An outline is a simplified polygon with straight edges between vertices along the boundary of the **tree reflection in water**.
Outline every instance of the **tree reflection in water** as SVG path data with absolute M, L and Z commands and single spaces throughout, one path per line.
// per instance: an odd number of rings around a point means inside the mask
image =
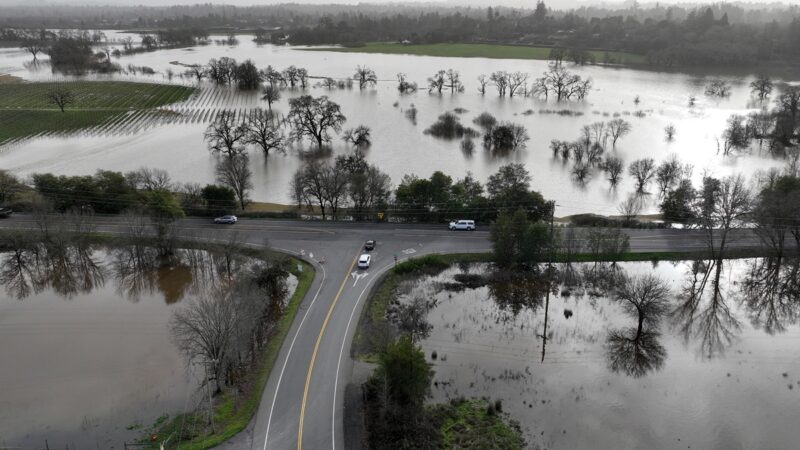
M 777 257 L 757 258 L 749 263 L 747 273 L 741 287 L 742 302 L 746 308 L 751 323 L 757 328 L 761 328 L 768 334 L 782 333 L 786 330 L 786 326 L 796 323 L 800 317 L 800 260 L 796 258 L 788 259 Z
M 108 249 L 102 249 L 84 240 L 76 239 L 63 240 L 53 239 L 44 244 L 33 241 L 29 236 L 8 234 L 6 242 L 11 251 L 0 254 L 0 281 L 10 297 L 23 299 L 49 288 L 66 299 L 80 293 L 87 293 L 96 288 L 104 285 L 107 273 L 111 274 L 115 280 L 117 294 L 135 303 L 144 295 L 152 295 L 159 291 L 167 304 L 178 302 L 189 293 L 193 295 L 229 282 L 248 260 L 223 249 L 200 250 L 196 249 L 181 249 L 168 258 L 159 256 L 158 250 L 143 243 L 133 243 Z
M 54 241 L 45 244 L 35 243 L 23 237 L 12 245 L 12 251 L 3 255 L 0 265 L 0 280 L 9 295 L 20 300 L 50 287 L 58 294 L 70 299 L 76 294 L 89 292 L 96 287 L 103 286 L 105 282 L 105 271 L 94 256 L 95 248 L 82 242 L 77 245 L 69 245 L 64 242 Z
M 661 336 L 659 329 L 663 317 L 667 312 L 670 299 L 670 290 L 666 282 L 652 275 L 621 279 L 614 296 L 628 316 L 637 320 L 637 327 L 610 329 L 607 335 L 605 349 L 609 368 L 615 372 L 621 372 L 634 377 L 641 377 L 652 371 L 662 369 L 667 353 L 659 341 Z
M 726 302 L 725 295 L 720 282 L 723 269 L 723 260 L 698 260 L 692 262 L 687 281 L 682 290 L 677 307 L 671 313 L 673 320 L 687 343 L 694 337 L 700 341 L 699 353 L 705 358 L 712 358 L 721 354 L 734 340 L 741 329 L 741 323 L 737 318 Z M 706 292 L 710 284 L 711 292 Z
M 635 327 L 609 330 L 606 340 L 606 353 L 610 369 L 615 372 L 622 372 L 634 377 L 641 377 L 652 371 L 658 370 L 662 368 L 667 355 L 665 348 L 659 342 L 661 335 L 658 331 L 642 330 L 640 331 Z
M 513 316 L 517 316 L 524 308 L 534 311 L 541 307 L 549 286 L 545 270 L 535 268 L 525 272 L 497 271 L 492 274 L 488 284 L 489 292 L 501 311 L 509 313 Z M 557 285 L 553 284 L 554 290 Z

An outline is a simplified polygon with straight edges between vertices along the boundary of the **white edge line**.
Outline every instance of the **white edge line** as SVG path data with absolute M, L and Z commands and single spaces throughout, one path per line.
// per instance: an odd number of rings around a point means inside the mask
M 275 390 L 269 413 L 263 449 L 266 450 L 272 418 L 276 401 L 284 373 L 286 368 L 295 343 L 301 329 L 308 315 L 319 295 L 326 279 L 326 271 L 323 265 L 318 265 L 322 268 L 323 276 L 317 291 L 314 296 L 314 297 L 306 310 L 300 323 L 292 340 L 280 373 Z

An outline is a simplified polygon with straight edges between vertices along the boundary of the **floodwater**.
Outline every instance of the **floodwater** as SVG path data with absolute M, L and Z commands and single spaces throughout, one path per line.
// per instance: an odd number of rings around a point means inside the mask
M 199 383 L 203 375 L 200 369 L 187 365 L 170 338 L 168 323 L 174 309 L 210 287 L 220 278 L 211 254 L 193 250 L 180 250 L 176 260 L 168 265 L 160 265 L 148 250 L 136 256 L 131 247 L 108 249 L 69 249 L 64 254 L 24 252 L 0 254 L 0 402 L 0 448 L 45 448 L 45 440 L 51 448 L 122 448 L 124 442 L 132 442 L 161 415 L 178 413 L 194 408 L 200 399 Z M 293 290 L 297 282 L 292 276 L 287 286 Z
M 460 396 L 501 399 L 503 410 L 520 422 L 529 445 L 552 449 L 612 448 L 617 449 L 795 449 L 800 435 L 800 345 L 800 290 L 798 286 L 798 261 L 738 260 L 720 267 L 691 263 L 624 263 L 617 266 L 573 265 L 559 268 L 561 280 L 547 301 L 546 288 L 536 281 L 464 286 L 469 274 L 486 274 L 486 265 L 454 266 L 441 274 L 399 287 L 404 301 L 421 295 L 438 303 L 426 316 L 433 329 L 420 343 L 435 369 L 433 401 L 441 401 Z M 629 275 L 653 273 L 669 282 L 673 296 L 668 313 L 649 319 L 640 340 L 637 336 L 637 319 L 624 313 L 619 304 L 609 298 L 607 282 L 622 273 Z M 700 281 L 709 273 L 704 292 L 698 292 L 701 283 L 692 283 L 696 271 Z
M 616 215 L 618 202 L 634 189 L 631 178 L 625 176 L 617 189 L 612 189 L 599 171 L 582 185 L 571 180 L 571 166 L 554 160 L 548 145 L 552 139 L 575 141 L 583 125 L 619 117 L 630 121 L 634 129 L 612 149 L 627 163 L 646 156 L 661 162 L 673 153 L 694 166 L 694 177 L 699 180 L 704 172 L 722 176 L 739 171 L 748 174 L 783 164 L 759 149 L 726 158 L 717 153 L 717 141 L 730 114 L 743 114 L 762 107 L 751 99 L 748 86 L 753 76 L 719 76 L 732 84 L 732 94 L 723 100 L 704 96 L 704 86 L 716 75 L 696 75 L 594 66 L 572 68 L 576 73 L 593 80 L 593 89 L 586 101 L 567 103 L 545 102 L 522 97 L 500 98 L 491 90 L 483 97 L 477 91 L 476 76 L 498 70 L 529 72 L 532 80 L 546 70 L 548 62 L 301 51 L 297 48 L 254 44 L 249 36 L 240 36 L 239 46 L 210 45 L 122 56 L 117 62 L 122 66 L 149 66 L 159 72 L 155 75 L 117 76 L 121 79 L 137 79 L 164 82 L 167 69 L 182 73 L 182 64 L 205 64 L 209 59 L 227 56 L 239 60 L 252 59 L 260 69 L 270 65 L 281 70 L 291 64 L 307 68 L 312 77 L 348 78 L 359 64 L 374 68 L 380 80 L 376 89 L 349 89 L 329 91 L 318 85 L 307 90 L 314 95 L 328 95 L 337 102 L 348 119 L 345 128 L 363 124 L 372 128 L 373 145 L 367 152 L 368 160 L 390 174 L 396 185 L 406 173 L 426 177 L 438 169 L 458 179 L 470 171 L 483 181 L 501 165 L 511 162 L 523 162 L 533 176 L 532 187 L 558 203 L 558 215 L 588 212 Z M 167 169 L 178 182 L 213 183 L 215 158 L 209 154 L 202 135 L 212 113 L 226 107 L 243 111 L 263 104 L 256 93 L 240 93 L 232 89 L 219 89 L 204 83 L 200 95 L 170 109 L 183 113 L 185 119 L 162 125 L 137 124 L 108 131 L 31 139 L 0 148 L 0 167 L 23 175 L 48 171 L 63 174 L 87 174 L 99 169 L 126 171 L 145 165 Z M 484 111 L 525 126 L 532 138 L 525 149 L 508 156 L 495 156 L 478 147 L 472 154 L 463 154 L 458 141 L 441 140 L 422 133 L 439 114 L 463 107 L 462 122 L 471 124 L 473 118 Z M 290 203 L 289 181 L 294 171 L 302 165 L 308 147 L 298 146 L 285 156 L 278 154 L 265 159 L 257 149 L 250 149 L 255 185 L 252 197 L 257 200 Z M 30 79 L 52 79 L 48 67 L 31 68 L 28 56 L 21 50 L 1 49 L 0 71 Z M 458 69 L 467 90 L 461 94 L 427 94 L 426 79 L 438 69 Z M 397 92 L 395 74 L 401 71 L 423 88 L 418 93 L 402 95 Z M 287 90 L 274 108 L 281 113 L 287 113 L 287 99 L 304 92 Z M 332 156 L 353 150 L 337 137 L 333 143 Z M 666 142 L 663 129 L 673 123 L 678 131 L 674 141 Z M 416 124 L 403 113 L 413 105 L 418 109 Z M 580 115 L 568 116 L 542 112 L 564 109 Z M 688 107 L 689 95 L 697 97 L 696 107 Z M 110 39 L 120 39 L 121 33 L 108 31 Z M 191 84 L 192 80 L 176 78 L 171 82 Z M 655 198 L 647 210 L 657 210 Z

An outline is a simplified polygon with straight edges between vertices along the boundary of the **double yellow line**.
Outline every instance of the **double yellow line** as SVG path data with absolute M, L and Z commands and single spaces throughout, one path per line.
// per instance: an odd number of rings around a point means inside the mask
M 358 258 L 358 253 L 351 263 L 336 295 L 328 310 L 315 344 L 310 361 L 306 379 L 300 413 L 297 444 L 297 449 L 301 450 L 302 446 L 304 425 L 304 418 L 309 389 L 311 381 L 314 366 L 322 338 L 334 309 L 344 289 L 349 276 L 353 269 Z

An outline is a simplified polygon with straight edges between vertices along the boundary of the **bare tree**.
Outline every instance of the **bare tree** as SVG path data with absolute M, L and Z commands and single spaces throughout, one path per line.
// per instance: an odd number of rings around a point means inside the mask
M 745 149 L 750 145 L 751 139 L 751 131 L 747 126 L 745 122 L 747 118 L 741 115 L 735 114 L 729 117 L 727 121 L 727 126 L 722 135 L 722 149 L 723 155 L 728 155 L 734 150 L 741 150 Z
M 342 114 L 338 104 L 330 100 L 327 96 L 315 97 L 304 95 L 289 100 L 290 108 L 288 120 L 293 126 L 291 137 L 295 140 L 302 140 L 305 136 L 314 140 L 320 149 L 326 141 L 330 141 L 329 131 L 332 130 L 337 132 L 341 130 L 342 124 L 346 121 L 346 117 Z
M 478 91 L 481 95 L 485 95 L 486 91 L 486 86 L 490 83 L 490 79 L 485 75 L 482 74 L 478 76 L 477 80 L 479 84 Z
M 236 195 L 241 209 L 244 210 L 249 201 L 248 194 L 253 187 L 252 178 L 252 172 L 249 167 L 249 158 L 246 153 L 241 153 L 219 161 L 216 168 L 216 177 L 217 181 L 231 188 Z
M 499 96 L 504 97 L 508 88 L 509 80 L 510 75 L 504 71 L 496 71 L 491 74 L 489 78 L 490 82 L 495 85 Z
M 650 274 L 627 278 L 617 290 L 615 298 L 620 303 L 627 314 L 637 319 L 638 324 L 637 328 L 640 333 L 646 328 L 651 329 L 657 329 L 660 321 L 669 310 L 670 304 L 670 289 L 668 283 L 654 275 Z
M 438 70 L 433 76 L 428 78 L 428 92 L 434 92 L 441 94 L 445 86 L 446 82 L 446 70 Z
M 209 292 L 174 312 L 170 321 L 170 329 L 172 337 L 181 353 L 192 363 L 202 362 L 209 371 L 207 380 L 216 380 L 216 392 L 220 392 L 227 379 L 227 375 L 223 369 L 234 354 L 234 339 L 244 319 L 245 311 L 237 307 L 234 291 L 227 289 L 215 289 L 214 292 Z
M 299 80 L 299 74 L 298 69 L 295 65 L 291 65 L 284 70 L 281 74 L 285 84 L 287 82 L 290 88 L 294 88 L 298 84 Z
M 761 101 L 765 100 L 771 93 L 773 89 L 773 83 L 769 76 L 764 74 L 761 74 L 754 80 L 750 83 L 751 93 L 756 95 Z
M 163 169 L 142 167 L 137 170 L 126 173 L 125 176 L 126 182 L 135 189 L 141 191 L 172 191 L 173 185 L 169 173 Z
M 446 79 L 446 83 L 445 86 L 449 88 L 452 93 L 459 92 L 463 92 L 464 87 L 460 80 L 460 76 L 459 72 L 453 69 L 448 69 L 445 75 Z
M 261 100 L 268 102 L 268 108 L 271 112 L 271 107 L 273 103 L 277 102 L 281 97 L 279 88 L 273 84 L 269 84 L 262 89 L 262 93 Z
M 635 178 L 636 184 L 636 191 L 640 193 L 644 193 L 647 186 L 654 176 L 655 163 L 652 158 L 644 158 L 635 161 L 630 164 L 628 168 L 628 173 Z
M 297 76 L 298 82 L 301 88 L 302 89 L 306 89 L 308 81 L 308 73 L 307 69 L 303 68 L 298 68 L 297 71 Z
M 551 65 L 550 70 L 544 73 L 544 76 L 535 80 L 533 90 L 534 94 L 546 99 L 553 95 L 557 101 L 572 100 L 582 100 L 588 93 L 592 85 L 591 79 L 582 79 L 579 75 L 571 73 L 562 65 Z
M 396 77 L 398 81 L 398 91 L 401 93 L 406 93 L 415 92 L 417 89 L 417 84 L 412 82 L 407 81 L 407 75 L 404 73 L 397 73 Z
M 608 122 L 608 131 L 612 140 L 612 146 L 615 147 L 618 139 L 623 137 L 629 133 L 632 129 L 631 124 L 627 121 L 621 118 L 617 118 L 612 120 Z
M 12 200 L 17 193 L 21 192 L 23 187 L 16 175 L 6 170 L 0 169 L 0 205 L 3 205 Z
M 280 122 L 276 119 L 271 111 L 265 110 L 259 108 L 251 112 L 248 119 L 247 130 L 247 134 L 245 140 L 246 143 L 259 146 L 264 153 L 265 157 L 268 157 L 271 149 L 285 154 L 285 137 Z
M 508 74 L 507 81 L 509 97 L 513 97 L 517 91 L 521 89 L 524 91 L 526 88 L 529 75 L 528 73 L 519 71 Z
M 322 82 L 322 86 L 329 90 L 333 90 L 336 89 L 337 85 L 337 81 L 333 78 L 327 77 Z
M 730 232 L 734 227 L 743 222 L 751 208 L 752 196 L 743 176 L 740 174 L 720 179 L 709 177 L 704 178 L 698 201 L 695 207 L 700 226 L 705 231 L 707 244 L 711 257 L 720 264 L 730 240 Z
M 730 83 L 724 80 L 720 79 L 714 79 L 706 86 L 705 90 L 705 94 L 709 96 L 724 97 L 729 96 L 731 92 L 731 88 Z
M 63 87 L 56 87 L 47 92 L 46 97 L 47 101 L 59 107 L 62 113 L 65 111 L 65 107 L 74 103 L 75 101 L 75 97 L 72 91 L 67 89 Z
M 364 87 L 372 86 L 374 87 L 377 83 L 377 76 L 375 72 L 371 69 L 365 66 L 358 65 L 356 69 L 354 76 L 354 78 L 358 81 L 360 90 L 366 88 Z
M 214 153 L 221 153 L 230 159 L 234 156 L 243 152 L 248 133 L 248 128 L 246 124 L 240 121 L 235 112 L 230 110 L 223 110 L 217 116 L 213 122 L 208 126 L 204 136 L 208 143 L 209 149 Z
M 641 196 L 635 194 L 631 194 L 622 202 L 618 206 L 618 210 L 623 219 L 624 223 L 628 225 L 633 223 L 643 208 Z
M 206 67 L 201 65 L 192 65 L 186 70 L 185 74 L 194 78 L 199 83 L 206 77 L 208 72 Z
M 674 137 L 676 133 L 676 128 L 674 124 L 668 124 L 664 129 L 665 134 L 666 138 L 667 141 L 671 141 L 674 140 Z
M 343 141 L 348 142 L 357 147 L 368 147 L 371 143 L 371 132 L 370 128 L 364 125 L 360 125 L 357 127 L 346 130 L 343 134 Z
M 275 88 L 286 85 L 286 80 L 281 72 L 275 69 L 269 64 L 266 69 L 262 70 L 262 78 L 269 83 L 269 85 Z
M 606 173 L 608 179 L 612 186 L 616 186 L 618 184 L 620 176 L 624 168 L 622 160 L 618 157 L 607 155 L 604 161 L 601 166 Z
M 28 52 L 32 54 L 34 63 L 37 61 L 37 55 L 45 50 L 46 48 L 45 44 L 41 40 L 37 39 L 25 39 L 23 42 L 22 48 Z
M 655 178 L 659 189 L 660 195 L 664 195 L 678 183 L 682 177 L 682 171 L 683 167 L 677 155 L 673 154 L 670 158 L 661 163 L 656 170 Z

